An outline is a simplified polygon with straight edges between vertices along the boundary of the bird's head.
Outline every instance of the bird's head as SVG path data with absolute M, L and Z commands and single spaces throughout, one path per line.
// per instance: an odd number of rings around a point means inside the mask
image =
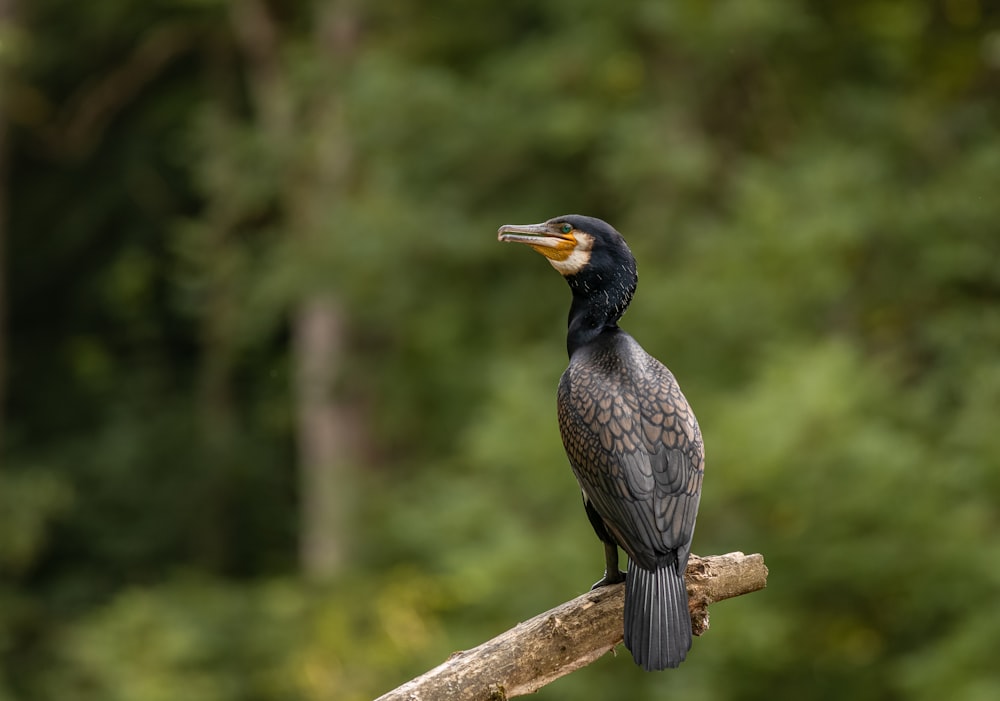
M 628 276 L 635 276 L 635 260 L 622 235 L 604 220 L 581 215 L 564 215 L 539 224 L 521 225 L 504 225 L 498 229 L 498 241 L 525 243 L 547 258 L 552 266 L 565 277 L 570 278 L 588 271 L 607 275 L 609 279 L 624 272 Z
M 627 309 L 637 286 L 636 262 L 622 235 L 610 225 L 600 219 L 579 215 L 564 215 L 539 224 L 502 226 L 498 231 L 499 241 L 525 243 L 547 258 L 551 265 L 565 277 L 574 295 L 570 313 L 567 347 L 570 355 L 608 328 L 617 328 L 617 322 Z

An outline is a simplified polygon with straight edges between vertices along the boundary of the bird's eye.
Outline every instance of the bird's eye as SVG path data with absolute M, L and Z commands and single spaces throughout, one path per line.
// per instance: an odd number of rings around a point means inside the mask
M 562 233 L 567 234 L 571 232 L 573 227 L 569 224 L 565 223 L 561 225 L 560 229 Z

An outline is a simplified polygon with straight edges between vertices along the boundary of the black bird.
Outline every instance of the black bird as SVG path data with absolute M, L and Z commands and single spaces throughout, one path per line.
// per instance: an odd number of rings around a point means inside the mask
M 694 415 L 671 372 L 617 325 L 632 299 L 638 282 L 635 260 L 622 235 L 605 221 L 587 216 L 565 215 L 539 224 L 501 226 L 498 240 L 528 244 L 566 278 L 572 292 L 567 341 L 569 364 L 558 386 L 558 419 L 564 447 L 583 494 L 586 514 L 605 548 L 606 574 L 594 587 L 625 581 L 624 642 L 638 664 L 650 671 L 679 666 L 691 646 L 692 630 L 684 577 L 700 498 L 704 458 L 702 436 Z M 629 559 L 627 575 L 618 569 L 618 546 L 626 552 Z

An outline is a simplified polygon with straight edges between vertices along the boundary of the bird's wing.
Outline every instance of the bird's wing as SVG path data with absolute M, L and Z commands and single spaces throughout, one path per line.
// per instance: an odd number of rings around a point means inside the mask
M 698 506 L 703 470 L 703 447 L 695 418 L 669 370 L 647 355 L 650 362 L 637 379 L 617 374 L 606 375 L 593 366 L 569 367 L 559 386 L 559 423 L 568 457 L 585 494 L 621 546 L 635 562 L 650 569 L 673 557 L 682 568 L 688 559 Z

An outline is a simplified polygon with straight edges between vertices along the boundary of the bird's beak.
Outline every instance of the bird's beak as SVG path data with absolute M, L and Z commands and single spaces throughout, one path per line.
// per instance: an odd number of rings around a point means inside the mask
M 505 225 L 500 227 L 498 231 L 498 240 L 502 242 L 514 242 L 527 244 L 531 246 L 537 251 L 548 257 L 553 257 L 546 251 L 541 249 L 555 249 L 555 251 L 570 251 L 576 247 L 577 241 L 573 231 L 564 234 L 559 230 L 558 225 L 546 222 L 538 224 L 522 225 Z

